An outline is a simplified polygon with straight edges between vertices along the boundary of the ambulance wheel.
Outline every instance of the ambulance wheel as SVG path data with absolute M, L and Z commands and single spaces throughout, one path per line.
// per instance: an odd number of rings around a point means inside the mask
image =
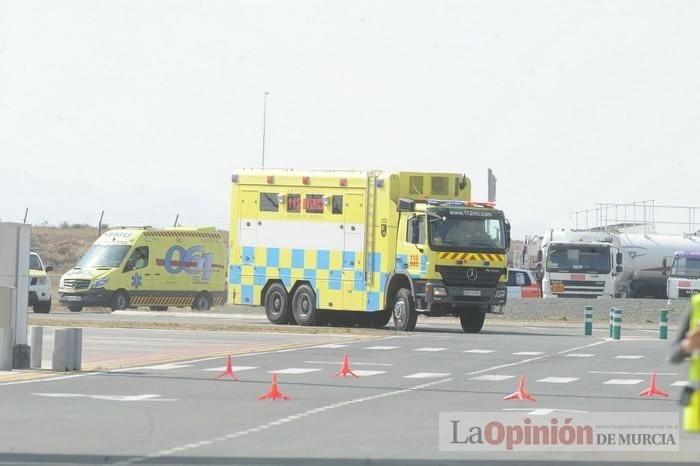
M 211 306 L 211 299 L 208 293 L 202 292 L 196 296 L 192 307 L 194 310 L 198 310 L 203 311 L 210 310 Z
M 51 299 L 47 300 L 49 301 L 40 301 L 36 303 L 33 307 L 34 314 L 35 313 L 49 313 L 51 308 Z
M 470 309 L 461 314 L 460 315 L 460 321 L 462 328 L 465 333 L 479 333 L 483 326 L 485 318 L 485 313 L 475 310 Z
M 298 287 L 293 296 L 292 301 L 292 312 L 295 319 L 298 324 L 304 326 L 309 326 L 316 325 L 319 317 L 319 312 L 316 307 L 315 299 L 315 295 L 312 288 L 308 285 L 305 284 Z
M 264 305 L 267 317 L 270 322 L 274 324 L 288 324 L 292 318 L 292 313 L 289 304 L 289 297 L 284 286 L 280 283 L 274 283 L 269 286 L 266 292 L 264 299 Z
M 74 305 L 68 305 L 68 309 L 72 312 L 81 312 L 83 308 L 83 306 L 82 305 L 78 305 L 72 304 Z
M 112 296 L 111 303 L 111 308 L 113 311 L 120 310 L 124 310 L 128 308 L 130 300 L 128 294 L 124 291 L 118 291 Z
M 415 329 L 417 321 L 417 314 L 412 296 L 410 290 L 401 287 L 396 294 L 392 313 L 396 330 L 405 331 L 412 331 Z
M 385 327 L 392 318 L 392 313 L 390 309 L 370 313 L 370 327 L 379 329 Z

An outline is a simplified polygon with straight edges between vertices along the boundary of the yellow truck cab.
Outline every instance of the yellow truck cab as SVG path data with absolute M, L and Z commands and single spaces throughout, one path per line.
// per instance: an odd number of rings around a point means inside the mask
M 490 204 L 470 202 L 471 181 L 462 174 L 447 173 L 263 170 L 244 170 L 232 176 L 229 290 L 229 299 L 232 304 L 263 305 L 270 322 L 313 325 L 319 322 L 320 310 L 344 310 L 364 313 L 372 326 L 383 327 L 393 317 L 397 330 L 413 331 L 419 313 L 428 316 L 459 316 L 464 332 L 475 333 L 482 329 L 485 313 L 501 312 L 506 300 L 506 255 L 510 240 L 510 227 L 502 212 Z
M 35 313 L 49 313 L 51 308 L 51 283 L 47 273 L 54 269 L 51 265 L 46 266 L 40 257 L 35 251 L 30 251 L 30 267 L 29 274 L 30 280 L 29 287 L 28 306 L 32 306 Z
M 227 278 L 225 246 L 221 234 L 213 227 L 179 227 L 164 229 L 148 227 L 123 227 L 105 232 L 87 251 L 76 266 L 62 276 L 59 286 L 59 301 L 75 313 L 88 306 L 109 307 L 114 311 L 129 307 L 148 306 L 155 310 L 165 310 L 168 306 L 189 307 L 198 310 L 206 310 L 213 306 L 225 303 Z

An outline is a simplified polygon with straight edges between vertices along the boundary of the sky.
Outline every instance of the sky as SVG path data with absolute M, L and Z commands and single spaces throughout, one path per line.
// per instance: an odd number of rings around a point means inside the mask
M 96 223 L 104 209 L 106 224 L 170 225 L 179 213 L 180 223 L 228 226 L 230 175 L 240 168 L 261 165 L 264 95 L 267 91 L 265 166 L 301 169 L 371 169 L 460 172 L 472 178 L 474 200 L 486 200 L 488 167 L 497 177 L 497 203 L 511 221 L 514 239 L 572 225 L 571 212 L 607 203 L 653 200 L 658 204 L 698 206 L 697 173 L 700 142 L 700 1 L 514 1 L 376 0 L 347 2 L 294 0 L 203 1 L 185 0 L 62 1 L 0 0 L 0 220 L 21 222 L 28 207 L 28 223 Z

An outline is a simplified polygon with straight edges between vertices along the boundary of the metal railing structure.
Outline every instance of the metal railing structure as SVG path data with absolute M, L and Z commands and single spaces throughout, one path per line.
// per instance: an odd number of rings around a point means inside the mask
M 689 235 L 700 235 L 700 207 L 692 206 L 657 205 L 654 200 L 647 200 L 627 203 L 597 203 L 595 208 L 571 212 L 570 216 L 576 229 L 595 231 L 620 231 L 642 233 L 684 234 Z

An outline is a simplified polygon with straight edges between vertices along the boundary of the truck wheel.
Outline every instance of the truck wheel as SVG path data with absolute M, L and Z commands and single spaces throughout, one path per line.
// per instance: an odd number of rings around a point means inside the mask
M 211 299 L 208 293 L 203 292 L 197 295 L 193 303 L 192 308 L 195 310 L 205 311 L 210 310 L 211 306 Z
M 68 305 L 68 309 L 72 312 L 81 312 L 83 308 L 83 306 L 81 305 L 71 304 L 73 305 Z
M 111 302 L 111 306 L 112 311 L 119 310 L 124 310 L 128 308 L 129 304 L 129 298 L 128 294 L 124 291 L 117 291 L 112 297 Z
M 35 313 L 49 313 L 51 308 L 51 299 L 47 300 L 49 301 L 38 301 L 33 307 L 34 314 Z
M 480 311 L 474 310 L 467 310 L 460 315 L 460 321 L 462 328 L 465 333 L 479 333 L 483 326 L 485 318 L 485 313 Z
M 412 296 L 410 290 L 404 288 L 400 288 L 397 293 L 394 302 L 393 311 L 392 313 L 396 330 L 405 331 L 412 331 L 415 329 L 417 321 L 417 314 L 414 301 Z
M 390 309 L 386 309 L 378 312 L 373 312 L 369 314 L 370 319 L 369 324 L 371 328 L 375 328 L 380 329 L 385 327 L 392 318 L 392 313 Z
M 272 283 L 266 292 L 264 299 L 264 305 L 267 317 L 270 322 L 274 324 L 286 324 L 290 322 L 292 315 L 289 303 L 289 296 L 284 286 L 279 283 Z
M 316 307 L 315 299 L 315 295 L 312 288 L 308 285 L 305 284 L 298 287 L 293 296 L 292 301 L 292 312 L 295 319 L 298 324 L 304 326 L 309 326 L 316 325 L 319 316 L 319 312 Z

